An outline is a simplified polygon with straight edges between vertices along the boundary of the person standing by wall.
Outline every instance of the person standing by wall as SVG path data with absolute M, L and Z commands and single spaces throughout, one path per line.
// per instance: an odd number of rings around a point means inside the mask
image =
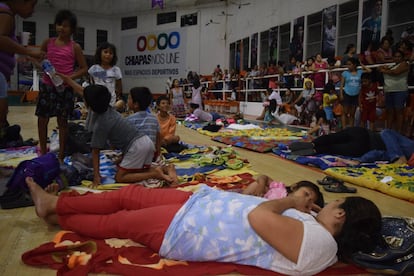
M 172 112 L 176 118 L 184 118 L 185 116 L 185 104 L 183 91 L 182 87 L 180 87 L 178 79 L 174 79 L 172 85 L 170 92 L 170 100 L 172 104 Z
M 408 88 L 407 81 L 409 66 L 406 60 L 404 60 L 404 53 L 399 50 L 395 52 L 394 57 L 395 65 L 388 67 L 384 66 L 379 69 L 384 75 L 384 90 L 385 94 L 386 116 L 387 128 L 396 130 L 397 132 L 401 133 L 403 124 L 404 116 L 403 110 L 408 97 Z
M 349 70 L 342 72 L 342 77 L 340 91 L 340 99 L 342 103 L 343 107 L 342 118 L 341 116 L 342 124 L 342 128 L 350 127 L 354 127 L 354 122 L 355 112 L 358 105 L 361 82 L 361 77 L 362 73 L 367 72 L 371 73 L 371 69 L 368 68 L 361 64 L 363 70 L 357 69 L 357 65 L 358 61 L 354 58 L 349 58 L 346 64 Z

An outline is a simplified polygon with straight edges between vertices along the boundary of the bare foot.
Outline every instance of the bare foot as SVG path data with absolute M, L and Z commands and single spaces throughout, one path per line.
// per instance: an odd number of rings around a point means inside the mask
M 36 214 L 41 218 L 45 219 L 48 223 L 48 218 L 55 213 L 55 209 L 58 197 L 54 195 L 50 194 L 41 188 L 38 184 L 34 182 L 33 178 L 29 177 L 26 177 L 26 182 L 29 188 L 32 199 L 35 205 Z
M 169 175 L 165 173 L 163 168 L 159 166 L 153 168 L 156 175 L 155 178 L 162 180 L 164 180 L 168 182 L 169 183 L 171 183 L 173 180 Z
M 406 160 L 405 156 L 402 156 L 394 162 L 392 163 L 397 164 L 407 164 L 407 158 Z
M 356 160 L 345 159 L 343 158 L 338 157 L 337 156 L 336 161 L 342 162 L 347 165 L 352 166 L 356 166 L 360 164 L 360 162 Z
M 178 185 L 179 183 L 179 181 L 174 164 L 170 164 L 168 165 L 167 166 L 167 175 L 171 177 L 172 180 L 170 184 L 173 185 Z
M 53 183 L 49 185 L 44 189 L 47 193 L 54 195 L 58 195 L 59 189 L 59 185 L 57 183 Z

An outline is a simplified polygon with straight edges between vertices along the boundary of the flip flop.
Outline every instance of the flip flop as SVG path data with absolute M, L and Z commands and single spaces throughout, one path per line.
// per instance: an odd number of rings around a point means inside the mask
M 334 183 L 336 184 L 331 184 L 323 186 L 324 189 L 329 192 L 338 193 L 356 193 L 357 189 L 352 187 L 348 187 L 343 184 L 339 183 Z
M 345 181 L 341 180 L 335 178 L 331 176 L 327 176 L 325 177 L 321 180 L 317 180 L 317 183 L 321 185 L 328 185 L 338 183 L 343 184 L 344 182 Z

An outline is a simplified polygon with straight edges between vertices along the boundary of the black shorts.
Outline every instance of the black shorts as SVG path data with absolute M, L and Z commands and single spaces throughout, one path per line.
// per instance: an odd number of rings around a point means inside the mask
M 74 109 L 74 95 L 72 87 L 65 87 L 64 91 L 60 92 L 57 92 L 54 86 L 46 85 L 42 83 L 40 85 L 40 90 L 35 113 L 36 116 L 45 117 L 59 117 L 68 118 L 72 113 Z
M 351 96 L 347 94 L 344 91 L 344 98 L 342 104 L 345 106 L 358 106 L 359 102 L 359 95 Z

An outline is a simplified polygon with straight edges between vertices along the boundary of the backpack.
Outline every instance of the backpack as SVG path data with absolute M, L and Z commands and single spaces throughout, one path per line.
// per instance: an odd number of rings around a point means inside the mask
M 44 188 L 53 182 L 58 176 L 60 172 L 60 164 L 55 154 L 53 153 L 47 153 L 47 154 L 37 157 L 31 160 L 27 160 L 20 162 L 9 179 L 6 185 L 8 190 L 27 190 L 27 186 L 25 182 L 25 177 L 32 177 L 34 181 Z
M 414 218 L 406 217 L 382 217 L 382 228 L 381 233 L 383 238 L 380 244 L 375 248 L 373 252 L 367 253 L 359 252 L 353 255 L 352 259 L 354 263 L 365 268 L 366 269 L 371 272 L 397 275 L 402 275 L 409 274 L 414 272 Z
M 77 152 L 82 153 L 90 153 L 91 149 L 90 144 L 92 136 L 92 132 L 88 131 L 84 126 L 78 123 L 69 122 L 68 127 L 68 134 L 66 148 L 66 155 L 72 155 L 72 154 Z

